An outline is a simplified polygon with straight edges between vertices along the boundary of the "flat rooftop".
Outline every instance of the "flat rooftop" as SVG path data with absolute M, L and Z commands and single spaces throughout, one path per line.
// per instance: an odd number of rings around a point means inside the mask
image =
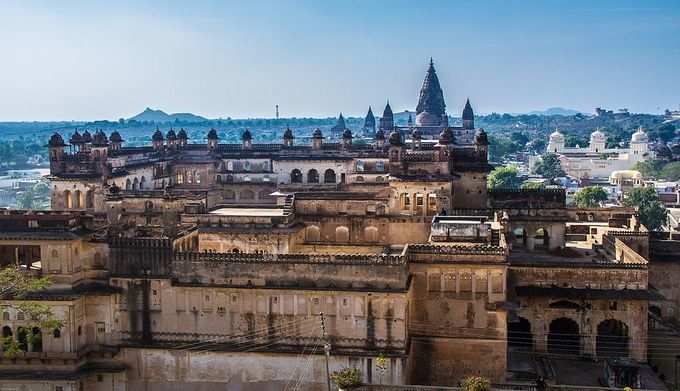
M 249 217 L 280 217 L 284 216 L 284 209 L 278 208 L 232 208 L 227 207 L 223 208 L 220 208 L 209 212 L 209 214 L 216 215 L 224 216 Z

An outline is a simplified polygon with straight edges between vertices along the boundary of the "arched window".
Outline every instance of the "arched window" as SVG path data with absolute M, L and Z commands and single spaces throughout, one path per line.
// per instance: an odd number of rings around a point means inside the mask
M 31 351 L 34 352 L 42 352 L 42 333 L 40 329 L 41 328 L 35 327 L 32 330 L 32 335 L 30 339 Z
M 375 178 L 376 182 L 383 182 L 384 180 L 385 179 L 381 176 L 378 176 Z
M 17 340 L 19 344 L 19 349 L 23 351 L 27 351 L 28 349 L 28 331 L 27 329 L 23 327 L 19 327 L 17 330 Z
M 253 200 L 254 198 L 254 192 L 250 190 L 247 189 L 240 192 L 240 197 L 238 197 L 242 200 Z
M 355 180 L 357 181 L 355 182 L 364 182 L 364 177 L 362 176 L 357 176 Z
M 73 194 L 73 207 L 77 209 L 82 208 L 83 204 L 81 201 L 82 201 L 82 193 L 80 190 L 76 190 Z
M 125 189 L 127 190 L 131 190 L 132 189 L 131 184 L 131 182 L 129 178 L 126 181 Z
M 319 183 L 319 174 L 317 170 L 315 169 L 311 169 L 308 171 L 307 178 L 307 182 L 310 183 Z
M 9 321 L 10 319 L 10 313 L 8 311 L 4 311 L 3 314 L 3 320 L 5 321 Z
M 73 203 L 72 194 L 69 190 L 65 190 L 64 193 L 64 200 L 65 208 L 69 209 L 73 208 Z
M 343 226 L 337 226 L 335 232 L 335 241 L 340 243 L 344 243 L 349 242 L 349 231 L 347 227 Z
M 138 178 L 135 177 L 132 184 L 132 190 L 137 190 L 139 186 L 139 182 Z
M 96 252 L 94 256 L 94 266 L 99 267 L 103 266 L 102 257 L 100 253 L 98 252 Z
M 2 337 L 5 338 L 13 336 L 13 334 L 12 330 L 10 326 L 4 326 L 2 329 Z
M 144 176 L 142 176 L 140 180 L 139 187 L 140 191 L 141 190 L 145 189 L 145 186 L 146 180 Z
M 320 232 L 319 227 L 314 225 L 311 225 L 306 228 L 306 241 L 311 242 L 316 242 L 320 241 Z
M 300 170 L 298 169 L 293 169 L 291 172 L 290 177 L 291 175 L 291 183 L 302 183 L 302 174 Z
M 192 184 L 193 182 L 193 175 L 192 171 L 187 171 L 186 176 L 186 181 L 188 184 Z
M 183 184 L 184 182 L 184 176 L 182 172 L 181 171 L 177 171 L 176 176 L 176 183 L 179 184 Z
M 324 174 L 324 183 L 336 183 L 336 175 L 333 169 L 327 169 Z
M 194 171 L 194 179 L 196 184 L 200 184 L 201 183 L 200 172 L 196 171 Z
M 369 226 L 364 228 L 364 237 L 365 241 L 370 243 L 374 243 L 378 241 L 378 229 L 373 226 Z

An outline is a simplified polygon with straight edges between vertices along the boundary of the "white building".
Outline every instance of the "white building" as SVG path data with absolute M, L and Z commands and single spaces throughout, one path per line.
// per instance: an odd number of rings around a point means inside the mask
M 600 130 L 595 131 L 591 134 L 589 147 L 565 147 L 565 136 L 557 130 L 550 135 L 549 141 L 546 152 L 558 154 L 563 169 L 568 175 L 577 178 L 599 178 L 608 179 L 613 171 L 631 170 L 637 162 L 651 159 L 654 151 L 651 151 L 647 134 L 640 127 L 632 136 L 629 148 L 606 148 L 606 135 Z M 538 158 L 534 158 L 531 162 L 532 166 Z

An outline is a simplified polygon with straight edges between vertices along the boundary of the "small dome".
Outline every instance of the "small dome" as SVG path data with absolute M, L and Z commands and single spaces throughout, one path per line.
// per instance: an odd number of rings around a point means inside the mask
M 445 127 L 442 131 L 439 136 L 439 144 L 444 145 L 450 144 L 453 143 L 454 136 L 452 131 L 449 127 Z
M 252 139 L 252 135 L 250 131 L 246 128 L 243 134 L 242 135 L 242 140 L 247 141 L 253 140 Z
M 439 126 L 442 121 L 442 117 L 435 114 L 432 114 L 426 111 L 424 111 L 416 115 L 416 126 Z
M 415 128 L 417 129 L 414 129 L 411 135 L 412 139 L 417 140 L 418 140 L 422 139 L 422 135 L 419 129 Z
M 644 129 L 640 128 L 631 136 L 631 141 L 637 143 L 647 143 L 649 140 L 647 134 L 642 130 Z
M 175 131 L 172 129 L 171 129 L 167 132 L 166 137 L 166 139 L 171 140 L 176 140 L 177 138 Z
M 475 132 L 475 143 L 479 145 L 489 145 L 488 138 L 488 137 L 486 133 L 483 128 L 481 128 Z
M 112 132 L 109 138 L 111 142 L 119 143 L 123 141 L 123 140 L 119 132 L 117 131 L 113 131 L 115 132 Z
M 50 138 L 48 144 L 51 147 L 56 147 L 63 146 L 65 145 L 64 141 L 62 137 L 59 133 L 54 133 Z
M 375 134 L 375 139 L 378 140 L 384 140 L 385 136 L 384 131 L 382 129 L 378 129 Z
M 178 139 L 185 140 L 189 139 L 188 138 L 186 131 L 182 128 L 178 133 Z
M 157 128 L 155 132 L 153 133 L 152 138 L 153 141 L 160 141 L 162 142 L 164 138 L 162 132 Z
M 70 143 L 73 144 L 78 144 L 82 143 L 82 137 L 78 131 L 76 130 L 72 136 L 71 135 Z
M 549 137 L 551 143 L 552 142 L 554 143 L 559 142 L 564 142 L 565 138 L 563 134 L 559 132 L 560 131 L 556 129 L 553 133 L 551 133 Z
M 119 193 L 121 189 L 114 183 L 108 188 L 109 193 L 113 194 L 117 194 Z
M 597 131 L 592 132 L 590 138 L 591 142 L 604 142 L 606 141 L 606 137 L 604 133 L 598 129 Z
M 82 136 L 82 141 L 85 143 L 91 143 L 92 141 L 92 136 L 89 131 L 85 130 L 85 131 Z
M 391 132 L 389 138 L 389 142 L 391 145 L 398 146 L 402 145 L 402 143 L 401 134 L 397 131 L 396 130 Z
M 350 129 L 346 129 L 343 131 L 342 138 L 345 139 L 352 139 L 352 133 Z
M 316 128 L 313 132 L 312 136 L 314 139 L 318 139 L 323 138 L 322 131 L 321 132 L 320 128 Z
M 217 140 L 218 138 L 218 137 L 217 133 L 215 129 L 211 129 L 208 133 L 207 135 L 207 139 L 210 140 Z
M 92 144 L 96 146 L 104 146 L 108 145 L 108 139 L 106 135 L 103 131 L 100 130 L 96 132 L 93 138 Z
M 283 138 L 287 140 L 294 139 L 294 136 L 292 130 L 288 127 L 287 127 L 284 133 Z

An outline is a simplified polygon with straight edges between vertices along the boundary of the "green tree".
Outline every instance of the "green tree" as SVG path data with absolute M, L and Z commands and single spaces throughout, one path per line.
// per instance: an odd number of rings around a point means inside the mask
M 588 186 L 578 191 L 575 196 L 575 200 L 578 207 L 585 208 L 590 208 L 599 206 L 600 202 L 606 201 L 608 197 L 606 191 L 602 187 L 598 186 Z
M 25 323 L 22 331 L 26 333 L 26 339 L 29 344 L 34 344 L 40 341 L 41 335 L 33 332 L 36 327 L 44 331 L 51 332 L 63 326 L 61 321 L 55 318 L 49 306 L 38 302 L 28 300 L 27 296 L 31 292 L 42 290 L 51 285 L 48 277 L 37 277 L 17 263 L 0 268 L 0 297 L 7 300 L 2 304 L 7 307 L 12 307 L 24 314 Z M 0 338 L 0 343 L 6 356 L 11 358 L 19 352 L 23 350 L 20 341 L 11 337 Z
M 562 168 L 559 159 L 557 155 L 553 153 L 547 153 L 542 155 L 541 159 L 537 161 L 533 168 L 533 172 L 551 181 L 558 177 L 562 177 L 566 175 L 566 174 Z
M 665 165 L 663 167 L 660 171 L 658 177 L 671 181 L 676 181 L 680 180 L 680 162 L 676 161 L 677 162 L 672 162 Z
M 660 140 L 664 142 L 669 142 L 675 138 L 676 128 L 674 124 L 670 123 L 666 123 L 659 126 L 658 128 L 652 129 L 648 133 L 649 137 L 654 140 Z
M 664 162 L 657 160 L 650 160 L 648 161 L 642 161 L 638 162 L 634 165 L 633 169 L 638 171 L 646 178 L 654 178 L 659 177 L 660 170 L 663 168 Z
M 474 376 L 468 376 L 463 379 L 461 383 L 461 387 L 463 391 L 489 391 L 491 388 L 490 381 L 484 377 Z
M 522 183 L 517 168 L 514 166 L 502 166 L 494 169 L 489 175 L 487 181 L 488 188 L 493 189 L 515 189 L 520 187 Z
M 659 197 L 655 189 L 651 187 L 644 187 L 642 188 L 635 188 L 624 198 L 623 205 L 629 207 L 637 207 L 640 216 L 640 220 L 650 231 L 657 231 L 661 229 L 665 223 L 667 218 L 667 211 L 665 206 L 659 199 Z

